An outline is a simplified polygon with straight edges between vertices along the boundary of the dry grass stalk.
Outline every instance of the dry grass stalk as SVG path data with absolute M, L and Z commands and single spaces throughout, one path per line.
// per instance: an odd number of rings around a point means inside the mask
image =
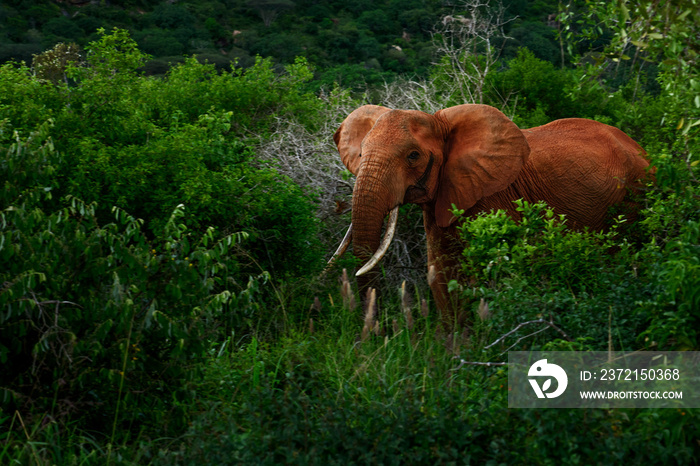
M 443 344 L 447 352 L 450 353 L 454 354 L 453 352 L 455 348 L 455 335 L 450 333 L 450 335 L 449 333 L 445 339 L 444 337 L 444 342 Z
M 427 277 L 428 284 L 432 286 L 435 280 L 437 275 L 436 268 L 434 265 L 430 265 Z
M 409 330 L 413 328 L 414 322 L 411 310 L 411 299 L 409 294 L 406 288 L 406 281 L 403 281 L 401 288 L 401 302 L 402 310 L 404 314 L 406 321 L 406 325 Z
M 343 301 L 344 307 L 350 311 L 354 311 L 357 305 L 354 294 L 352 290 L 351 284 L 348 277 L 347 271 L 344 267 L 342 274 L 341 281 L 341 294 Z
M 376 305 L 376 290 L 373 288 L 369 288 L 367 294 L 367 307 L 364 320 L 364 324 L 361 335 L 361 341 L 366 341 L 370 333 L 375 329 L 375 322 L 378 326 L 378 322 L 375 321 Z
M 421 314 L 423 318 L 427 318 L 429 314 L 429 310 L 427 302 L 425 299 L 422 299 L 421 302 Z
M 309 321 L 309 332 L 310 334 L 314 334 L 314 325 L 313 318 L 310 318 Z
M 481 299 L 478 309 L 478 315 L 483 322 L 491 317 L 491 312 L 490 312 L 488 303 L 482 298 Z
M 466 327 L 463 328 L 461 333 L 452 332 L 447 335 L 445 341 L 444 345 L 447 351 L 455 355 L 459 355 L 461 350 L 464 345 L 469 343 L 469 339 L 470 335 L 469 329 Z

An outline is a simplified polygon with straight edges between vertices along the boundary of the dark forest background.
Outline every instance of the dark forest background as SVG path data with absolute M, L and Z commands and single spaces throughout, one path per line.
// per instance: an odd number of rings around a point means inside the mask
M 82 47 L 97 38 L 97 28 L 109 30 L 116 27 L 128 30 L 142 51 L 152 56 L 143 69 L 148 74 L 164 74 L 170 66 L 194 54 L 224 70 L 233 63 L 243 67 L 251 66 L 256 55 L 271 57 L 280 65 L 293 63 L 296 57 L 304 55 L 317 72 L 317 79 L 328 85 L 336 81 L 347 88 L 363 83 L 376 84 L 395 75 L 404 73 L 427 76 L 436 56 L 432 36 L 436 24 L 455 11 L 459 14 L 459 4 L 439 0 L 341 1 L 244 0 L 214 1 L 27 1 L 4 2 L 0 8 L 0 61 L 23 60 L 30 64 L 33 55 L 49 49 L 59 42 L 76 44 Z M 551 0 L 534 1 L 515 0 L 503 2 L 505 24 L 501 55 L 503 59 L 515 58 L 519 47 L 526 47 L 538 58 L 562 66 L 562 55 L 558 38 L 560 2 Z M 593 50 L 597 44 L 583 43 L 577 45 L 577 53 Z M 571 6 L 574 10 L 583 8 L 584 2 L 574 2 Z M 597 45 L 602 46 L 606 40 L 602 37 Z
M 26 1 L 0 3 L 0 464 L 554 464 L 696 464 L 700 453 L 699 413 L 682 400 L 663 409 L 508 409 L 507 351 L 696 351 L 700 349 L 700 63 L 698 0 L 535 1 L 433 0 L 330 2 L 279 0 L 219 1 Z M 544 204 L 517 204 L 526 222 L 516 223 L 499 211 L 463 220 L 461 262 L 469 281 L 452 281 L 449 288 L 462 297 L 469 326 L 449 333 L 441 326 L 427 285 L 424 231 L 419 207 L 402 206 L 398 233 L 381 265 L 381 298 L 362 301 L 352 276 L 357 261 L 349 253 L 324 273 L 325 264 L 349 225 L 354 178 L 341 163 L 331 136 L 349 113 L 366 103 L 431 112 L 467 102 L 496 106 L 523 129 L 567 117 L 591 118 L 623 129 L 645 148 L 657 175 L 635 200 L 640 213 L 634 222 L 614 210 L 605 232 L 573 231 Z M 698 385 L 692 374 L 682 384 Z

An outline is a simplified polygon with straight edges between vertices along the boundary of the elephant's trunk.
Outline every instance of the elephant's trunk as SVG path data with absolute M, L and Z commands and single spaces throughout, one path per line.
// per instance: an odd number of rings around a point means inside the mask
M 395 206 L 390 213 L 389 220 L 384 237 L 383 237 L 382 241 L 372 257 L 369 260 L 356 274 L 358 277 L 372 270 L 377 263 L 382 259 L 392 241 L 395 232 L 398 219 L 398 212 L 399 206 Z
M 352 223 L 352 233 L 354 253 L 361 261 L 363 266 L 357 273 L 358 277 L 366 273 L 374 267 L 386 252 L 393 236 L 398 216 L 398 206 L 401 199 L 395 199 L 395 195 L 390 194 L 392 190 L 382 182 L 381 170 L 371 170 L 366 165 L 359 175 L 355 185 L 353 196 Z M 383 241 L 381 232 L 385 216 L 391 210 L 390 221 Z M 375 175 L 377 172 L 380 176 Z
M 397 206 L 390 212 L 389 221 L 384 237 L 378 248 L 373 255 L 356 274 L 358 277 L 372 270 L 377 263 L 383 258 L 393 238 L 398 221 L 398 211 L 399 207 Z M 345 253 L 352 240 L 353 225 L 351 223 L 347 230 L 345 235 L 336 251 L 328 262 L 323 274 L 333 265 L 335 261 Z

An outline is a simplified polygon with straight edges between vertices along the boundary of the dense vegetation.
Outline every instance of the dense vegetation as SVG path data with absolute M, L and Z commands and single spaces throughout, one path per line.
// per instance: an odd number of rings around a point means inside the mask
M 12 61 L 0 66 L 0 435 L 0 464 L 453 463 L 581 463 L 660 462 L 692 465 L 700 454 L 697 410 L 508 410 L 507 371 L 500 367 L 462 365 L 459 361 L 502 362 L 508 350 L 700 350 L 700 242 L 698 16 L 695 0 L 683 0 L 662 11 L 653 2 L 590 3 L 560 10 L 551 2 L 512 2 L 500 17 L 496 8 L 474 8 L 463 2 L 450 12 L 485 26 L 465 32 L 437 2 L 404 2 L 319 4 L 280 2 L 122 2 L 122 6 L 26 2 L 2 6 L 4 50 L 29 50 L 28 65 Z M 614 213 L 606 232 L 572 232 L 542 204 L 518 203 L 525 221 L 516 223 L 499 211 L 463 221 L 463 265 L 477 281 L 449 285 L 465 299 L 471 330 L 445 335 L 426 287 L 420 219 L 416 207 L 403 207 L 401 232 L 384 263 L 385 287 L 379 312 L 360 308 L 360 297 L 342 269 L 354 267 L 350 257 L 321 275 L 325 259 L 347 226 L 352 180 L 339 161 L 330 136 L 350 110 L 366 102 L 431 111 L 467 100 L 497 106 L 523 128 L 568 116 L 593 118 L 624 129 L 647 149 L 657 177 L 638 200 L 642 212 L 634 223 Z M 549 320 L 568 335 L 529 325 L 496 345 L 488 345 L 522 323 Z M 219 59 L 200 60 L 219 47 L 245 66 L 225 68 Z M 154 58 L 198 52 L 200 57 L 179 58 L 153 74 Z M 544 29 L 543 17 L 559 12 L 556 28 Z M 357 92 L 363 77 L 375 85 Z M 245 31 L 237 44 L 232 29 Z
M 433 63 L 435 46 L 430 37 L 444 16 L 461 13 L 458 5 L 438 0 L 331 1 L 323 2 L 304 0 L 267 0 L 173 1 L 151 0 L 108 2 L 23 0 L 0 5 L 0 62 L 12 59 L 30 62 L 32 56 L 61 43 L 75 43 L 82 48 L 97 38 L 96 30 L 101 27 L 110 30 L 115 27 L 129 30 L 141 50 L 153 56 L 143 67 L 148 74 L 164 74 L 171 63 L 180 63 L 184 57 L 193 54 L 225 70 L 233 61 L 244 67 L 252 65 L 257 55 L 274 58 L 281 65 L 293 63 L 297 56 L 305 56 L 318 73 L 316 85 L 338 82 L 345 87 L 359 87 L 365 83 L 378 84 L 400 72 L 427 76 Z M 562 58 L 556 38 L 556 23 L 554 19 L 559 9 L 559 2 L 552 0 L 533 1 L 511 0 L 505 2 L 503 58 L 513 58 L 520 47 L 528 47 L 538 58 L 559 63 Z M 586 41 L 579 49 L 591 48 Z

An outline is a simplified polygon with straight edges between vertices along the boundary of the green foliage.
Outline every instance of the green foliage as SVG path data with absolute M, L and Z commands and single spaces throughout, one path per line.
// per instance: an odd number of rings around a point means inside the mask
M 691 438 L 698 433 L 691 422 L 695 415 L 690 413 L 638 410 L 634 412 L 567 410 L 506 410 L 493 403 L 468 400 L 454 391 L 440 391 L 437 395 L 441 409 L 435 412 L 427 412 L 417 393 L 401 393 L 401 402 L 379 396 L 368 402 L 329 391 L 319 393 L 310 377 L 285 391 L 265 389 L 257 393 L 238 410 L 211 413 L 197 420 L 190 431 L 184 451 L 165 453 L 155 464 L 220 464 L 227 461 L 267 464 L 344 464 L 348 463 L 415 464 L 435 463 L 478 464 L 544 463 L 562 461 L 574 463 L 606 463 L 610 461 L 655 462 L 661 457 L 678 464 L 692 464 L 695 451 Z M 494 396 L 494 392 L 483 390 L 482 397 Z
M 570 5 L 560 16 L 564 24 L 564 37 L 571 53 L 577 42 L 599 42 L 596 52 L 589 55 L 596 63 L 595 75 L 602 76 L 607 75 L 612 61 L 616 74 L 622 62 L 631 62 L 630 67 L 636 76 L 640 75 L 645 64 L 652 63 L 658 65 L 658 81 L 664 89 L 666 96 L 671 98 L 666 101 L 663 113 L 667 125 L 682 127 L 685 135 L 698 135 L 700 131 L 700 80 L 698 74 L 698 39 L 697 28 L 698 10 L 696 0 L 691 0 L 660 4 L 648 1 L 631 2 L 626 0 L 619 0 L 615 2 L 588 2 L 578 11 Z M 574 25 L 575 21 L 580 24 L 579 31 Z
M 555 216 L 553 210 L 542 203 L 532 204 L 518 199 L 516 209 L 522 218 L 518 222 L 502 211 L 481 214 L 465 221 L 459 228 L 461 240 L 466 244 L 462 257 L 463 272 L 472 282 L 470 289 L 456 282 L 450 284 L 452 289 L 459 290 L 468 303 L 485 299 L 493 316 L 487 324 L 491 332 L 505 332 L 519 322 L 541 318 L 552 318 L 573 337 L 592 337 L 598 344 L 598 350 L 605 349 L 610 338 L 614 337 L 614 343 L 626 349 L 633 348 L 638 335 L 647 318 L 639 303 L 642 298 L 653 295 L 652 284 L 640 276 L 641 261 L 640 254 L 618 231 L 624 220 L 620 219 L 606 232 L 569 231 L 564 218 Z
M 0 20 L 5 15 L 7 43 L 0 44 L 0 60 L 12 59 L 30 61 L 32 55 L 61 42 L 74 42 L 82 46 L 95 39 L 95 30 L 118 28 L 130 31 L 142 50 L 161 60 L 176 62 L 184 55 L 196 54 L 217 57 L 215 61 L 229 65 L 236 62 L 236 57 L 253 57 L 259 54 L 274 59 L 276 63 L 289 64 L 302 54 L 319 70 L 348 64 L 348 60 L 374 61 L 381 72 L 427 74 L 433 58 L 428 51 L 432 27 L 450 10 L 437 1 L 357 3 L 350 6 L 341 2 L 318 4 L 314 2 L 269 0 L 223 2 L 187 0 L 175 3 L 149 1 L 79 6 L 68 3 L 59 8 L 55 5 L 13 9 L 7 6 L 0 9 Z M 246 60 L 237 64 L 246 67 L 252 64 Z M 398 45 L 404 52 L 399 54 L 393 47 Z M 149 65 L 145 70 L 157 71 Z
M 92 43 L 86 48 L 87 52 L 86 60 L 88 67 L 72 67 L 70 77 L 83 81 L 101 81 L 110 79 L 117 80 L 114 84 L 121 84 L 120 80 L 126 83 L 146 61 L 149 57 L 138 49 L 138 45 L 131 38 L 126 30 L 116 28 L 109 34 L 102 28 L 97 31 L 100 38 Z
M 690 162 L 692 152 L 683 160 L 677 156 L 685 150 L 697 151 L 697 142 L 687 142 L 682 127 L 678 127 L 677 132 L 680 136 L 675 156 L 665 152 L 656 157 L 654 161 L 657 168 L 657 187 L 647 197 L 648 203 L 642 223 L 654 239 L 648 246 L 651 278 L 656 285 L 654 297 L 643 304 L 653 317 L 643 337 L 646 344 L 653 347 L 694 350 L 700 345 L 697 329 L 700 318 L 700 285 L 698 272 L 700 253 L 700 224 L 697 217 L 700 212 L 700 196 L 698 196 L 697 163 Z
M 531 204 L 526 201 L 516 200 L 516 209 L 522 217 L 518 222 L 502 211 L 482 214 L 463 223 L 459 229 L 463 241 L 468 244 L 463 253 L 464 272 L 468 274 L 475 273 L 478 280 L 495 281 L 528 277 L 537 285 L 546 283 L 555 286 L 565 286 L 576 292 L 586 289 L 595 277 L 600 280 L 600 269 L 607 268 L 609 257 L 608 251 L 614 248 L 618 249 L 617 256 L 631 255 L 630 245 L 618 236 L 616 224 L 608 232 L 569 231 L 564 217 L 554 215 L 553 209 L 546 206 L 543 202 Z
M 88 203 L 97 203 L 96 216 L 101 223 L 112 221 L 111 206 L 117 206 L 146 221 L 145 228 L 149 234 L 160 235 L 174 208 L 183 202 L 191 213 L 183 222 L 200 234 L 210 225 L 225 231 L 246 230 L 252 235 L 249 251 L 252 256 L 251 273 L 260 273 L 260 268 L 281 273 L 304 274 L 317 267 L 321 252 L 316 235 L 318 224 L 314 213 L 313 192 L 307 192 L 271 168 L 258 164 L 252 146 L 256 141 L 242 142 L 241 136 L 268 131 L 276 116 L 293 115 L 311 127 L 315 122 L 314 109 L 320 107 L 320 100 L 299 90 L 312 76 L 307 63 L 300 58 L 281 75 L 274 71 L 271 61 L 259 58 L 253 67 L 218 73 L 213 65 L 203 64 L 192 58 L 173 68 L 163 81 L 142 76 L 137 70 L 147 58 L 124 30 L 116 30 L 89 44 L 85 65 L 69 64 L 67 75 L 75 81 L 74 85 L 46 86 L 25 68 L 4 65 L 1 77 L 0 118 L 7 118 L 7 131 L 14 129 L 32 131 L 48 117 L 54 116 L 52 131 L 59 153 L 68 154 L 57 167 L 59 196 L 70 194 Z M 272 263 L 272 257 L 287 257 L 286 261 Z
M 24 65 L 2 64 L 0 68 L 0 121 L 2 121 L 2 132 L 0 136 L 4 142 L 10 139 L 14 128 L 24 129 L 28 126 L 32 129 L 42 124 L 59 110 L 62 103 L 55 98 L 55 90 L 47 86 L 39 79 L 34 79 L 28 67 Z M 24 126 L 30 121 L 30 125 Z
M 517 57 L 509 61 L 507 70 L 489 75 L 492 96 L 490 100 L 497 102 L 501 99 L 507 100 L 509 105 L 513 106 L 515 113 L 513 119 L 519 126 L 524 128 L 542 125 L 556 119 L 572 116 L 572 103 L 567 91 L 573 85 L 571 73 L 560 69 L 556 69 L 552 63 L 536 58 L 533 52 L 524 48 L 518 51 Z
M 189 61 L 172 71 L 172 81 L 155 81 L 136 72 L 145 57 L 123 31 L 114 31 L 90 45 L 86 63 L 69 67 L 70 87 L 61 78 L 53 85 L 31 74 L 25 66 L 3 65 L 0 81 L 0 144 L 2 173 L 0 255 L 0 305 L 4 310 L 0 323 L 3 410 L 32 416 L 47 412 L 62 429 L 74 415 L 83 429 L 113 425 L 113 434 L 128 435 L 130 425 L 142 425 L 144 429 L 182 429 L 187 417 L 181 401 L 190 397 L 210 342 L 234 333 L 248 331 L 263 314 L 275 315 L 261 304 L 269 299 L 267 268 L 281 278 L 289 274 L 306 275 L 318 265 L 317 221 L 309 194 L 270 167 L 257 163 L 251 142 L 243 143 L 239 135 L 252 130 L 264 132 L 275 114 L 302 113 L 312 98 L 297 90 L 311 74 L 301 59 L 280 77 L 266 60 L 250 70 L 218 75 L 211 66 Z M 201 107 L 192 104 L 203 97 L 209 101 Z M 313 115 L 299 119 L 313 125 Z M 238 245 L 246 238 L 246 250 Z
M 653 276 L 658 284 L 657 296 L 645 305 L 653 310 L 653 319 L 649 327 L 643 334 L 647 343 L 653 346 L 657 344 L 663 348 L 672 348 L 682 350 L 697 350 L 699 341 L 697 329 L 700 321 L 700 223 L 692 221 L 683 226 L 679 236 L 668 242 L 663 251 L 664 260 L 654 265 Z
M 57 41 L 75 41 L 81 39 L 85 33 L 76 23 L 76 22 L 64 16 L 60 16 L 50 19 L 46 23 L 42 29 L 45 36 L 44 41 L 48 44 Z
M 0 307 L 5 310 L 0 318 L 0 362 L 3 371 L 2 400 L 5 412 L 29 407 L 57 418 L 75 411 L 97 425 L 127 422 L 157 423 L 164 412 L 172 411 L 171 397 L 185 396 L 211 339 L 231 312 L 251 317 L 255 309 L 241 306 L 243 296 L 255 294 L 259 283 L 254 280 L 247 285 L 236 283 L 238 263 L 233 247 L 248 236 L 242 232 L 220 237 L 210 227 L 200 239 L 183 225 L 184 206 L 177 206 L 157 237 L 148 239 L 142 229 L 143 222 L 114 207 L 114 222 L 103 226 L 97 221 L 94 203 L 88 204 L 71 195 L 60 201 L 56 210 L 51 207 L 55 166 L 61 162 L 45 124 L 27 139 L 17 138 L 13 145 L 3 147 L 2 179 L 6 180 L 0 217 L 0 279 L 4 284 L 0 293 Z M 120 410 L 120 402 L 135 407 L 152 405 L 154 411 L 140 409 Z M 232 302 L 240 304 L 234 310 L 228 307 Z M 169 418 L 180 423 L 182 415 Z
M 694 464 L 699 455 L 696 410 L 508 410 L 505 370 L 460 364 L 459 360 L 503 362 L 507 350 L 698 349 L 700 245 L 695 44 L 688 1 L 673 4 L 664 18 L 659 9 L 619 11 L 593 1 L 575 8 L 598 8 L 602 28 L 571 49 L 584 58 L 577 69 L 558 69 L 545 61 L 552 53 L 551 32 L 536 25 L 558 8 L 556 1 L 511 2 L 509 8 L 523 19 L 506 32 L 524 48 L 483 75 L 487 100 L 511 113 L 524 127 L 562 116 L 591 117 L 624 129 L 648 149 L 657 181 L 636 201 L 643 207 L 638 224 L 616 223 L 605 232 L 573 232 L 543 204 L 518 203 L 519 223 L 500 212 L 481 215 L 463 225 L 465 281 L 451 283 L 473 314 L 470 331 L 445 335 L 420 281 L 414 293 L 382 297 L 379 315 L 367 326 L 345 279 L 342 293 L 308 276 L 321 264 L 315 192 L 282 176 L 256 150 L 290 126 L 300 131 L 275 147 L 293 157 L 328 149 L 316 140 L 299 143 L 300 134 L 326 133 L 353 103 L 340 88 L 325 102 L 304 90 L 381 82 L 398 72 L 425 73 L 433 59 L 427 32 L 443 13 L 438 2 L 297 2 L 267 24 L 244 2 L 180 2 L 170 5 L 148 0 L 74 7 L 62 4 L 72 17 L 55 21 L 59 7 L 24 2 L 22 9 L 0 5 L 2 58 L 22 44 L 27 61 L 37 54 L 32 70 L 23 64 L 0 64 L 0 416 L 0 463 L 30 464 L 361 463 L 648 463 Z M 83 63 L 65 46 L 40 55 L 40 44 L 77 34 L 76 26 L 86 33 L 75 41 L 88 51 Z M 199 58 L 160 58 L 158 80 L 142 75 L 149 56 L 144 53 L 200 53 Z M 565 330 L 571 341 L 547 327 L 527 326 L 509 334 L 518 324 L 545 319 Z M 438 65 L 430 88 L 453 89 Z M 133 29 L 135 41 L 123 29 L 92 35 L 97 26 Z M 288 66 L 250 55 L 263 49 Z M 417 101 L 430 98 L 406 87 L 404 97 Z M 338 171 L 337 165 L 314 162 L 314 170 Z M 238 55 L 246 69 L 222 66 Z M 635 42 L 617 50 L 624 30 Z M 455 92 L 440 100 L 463 103 Z

